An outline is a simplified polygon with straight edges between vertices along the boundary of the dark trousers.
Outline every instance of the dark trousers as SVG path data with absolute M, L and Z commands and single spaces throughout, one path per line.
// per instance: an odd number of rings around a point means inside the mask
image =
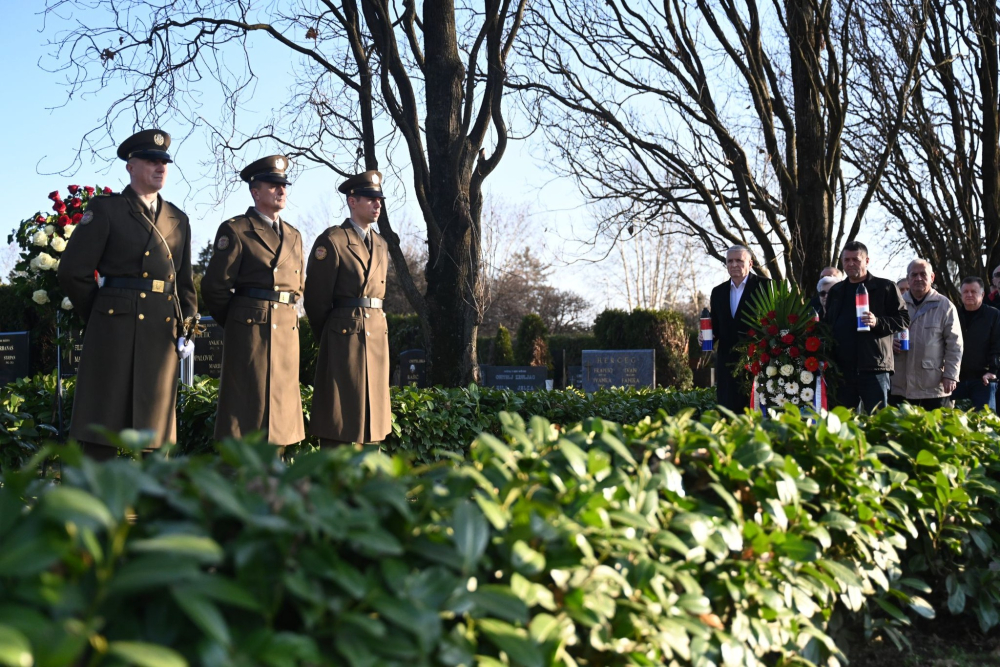
M 966 399 L 971 400 L 975 409 L 983 409 L 988 407 L 991 410 L 996 411 L 996 394 L 997 382 L 991 382 L 987 385 L 983 385 L 979 378 L 959 381 L 957 386 L 951 397 L 956 401 Z
M 947 396 L 943 397 L 938 397 L 918 399 L 905 399 L 906 402 L 914 406 L 923 408 L 926 410 L 931 410 L 949 406 L 951 398 L 952 397 Z
M 105 461 L 117 458 L 119 452 L 116 448 L 101 444 L 91 442 L 81 441 L 79 444 L 83 454 L 95 461 Z
M 837 387 L 836 404 L 842 406 L 870 413 L 874 410 L 888 405 L 888 392 L 890 384 L 890 377 L 888 372 L 867 372 L 847 375 L 840 382 Z

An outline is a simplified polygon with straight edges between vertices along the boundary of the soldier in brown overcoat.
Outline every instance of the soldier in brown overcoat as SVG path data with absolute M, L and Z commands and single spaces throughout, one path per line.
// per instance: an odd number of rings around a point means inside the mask
M 105 437 L 90 427 L 97 426 L 116 432 L 127 428 L 151 430 L 155 435 L 151 447 L 176 440 L 176 393 L 178 378 L 178 356 L 190 355 L 193 345 L 177 347 L 183 319 L 194 315 L 197 305 L 190 258 L 191 232 L 187 215 L 158 194 L 166 179 L 170 136 L 159 130 L 147 130 L 134 135 L 120 145 L 117 156 L 126 161 L 131 182 L 122 193 L 92 198 L 63 254 L 58 269 L 59 283 L 86 324 L 75 393 L 70 433 L 94 458 L 111 458 L 116 452 Z
M 255 161 L 241 172 L 241 178 L 248 183 L 255 203 L 245 214 L 227 220 L 219 227 L 212 256 L 201 285 L 203 298 L 212 316 L 224 329 L 223 357 L 215 435 L 217 439 L 240 437 L 257 430 L 266 430 L 268 442 L 282 447 L 304 440 L 304 425 L 299 384 L 299 349 L 297 303 L 302 294 L 304 282 L 302 240 L 298 231 L 278 215 L 286 206 L 288 180 L 285 176 L 288 160 L 280 154 Z
M 387 243 L 372 229 L 381 211 L 383 197 L 380 172 L 368 171 L 349 179 L 338 188 L 346 195 L 351 217 L 341 225 L 328 228 L 316 240 L 309 257 L 304 299 L 305 310 L 319 345 L 310 430 L 326 446 L 348 443 L 371 443 L 383 440 L 391 431 L 391 411 L 389 391 L 389 356 L 387 323 L 382 306 L 388 262 Z

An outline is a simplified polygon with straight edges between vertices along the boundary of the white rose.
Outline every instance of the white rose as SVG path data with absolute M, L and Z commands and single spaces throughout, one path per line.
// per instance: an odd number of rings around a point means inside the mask
M 31 237 L 31 242 L 35 245 L 41 247 L 48 245 L 48 236 L 43 230 L 39 230 Z
M 777 368 L 773 365 L 768 365 L 765 370 L 767 377 L 773 377 L 778 373 Z
M 794 367 L 790 364 L 785 364 L 781 366 L 780 371 L 781 375 L 786 377 L 791 376 L 794 372 Z
M 52 265 L 52 269 L 57 271 L 61 262 L 61 260 L 60 259 L 56 259 L 53 266 Z
M 73 305 L 68 297 L 64 297 L 60 305 L 62 309 L 67 310 L 73 310 Z
M 76 225 L 67 225 L 63 228 L 63 232 L 64 238 L 68 240 L 76 229 Z
M 47 236 L 52 236 L 55 231 L 55 227 L 52 225 L 47 225 L 44 227 L 44 231 Z
M 45 270 L 50 270 L 56 268 L 57 264 L 57 260 L 47 253 L 43 252 L 37 256 L 38 264 L 38 268 Z
M 37 272 L 42 270 L 39 260 L 39 255 L 30 260 L 29 264 L 30 268 Z
M 46 290 L 41 289 L 33 292 L 32 300 L 41 305 L 45 304 L 49 302 L 49 298 L 47 294 Z
M 815 381 L 815 376 L 811 372 L 807 370 L 803 370 L 800 374 L 800 379 L 803 384 L 811 384 Z
M 793 382 L 787 382 L 785 385 L 785 393 L 791 395 L 795 395 L 799 392 L 799 387 L 797 383 Z
M 805 387 L 800 394 L 801 399 L 808 402 L 812 401 L 815 395 L 814 390 L 810 387 Z
M 52 239 L 51 243 L 51 247 L 57 252 L 63 252 L 67 244 L 63 238 L 57 236 Z

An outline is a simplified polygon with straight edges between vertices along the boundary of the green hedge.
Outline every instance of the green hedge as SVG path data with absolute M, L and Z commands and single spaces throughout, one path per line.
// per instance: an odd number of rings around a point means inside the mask
M 34 466 L 4 473 L 0 503 L 0 660 L 8 664 L 63 665 L 486 665 L 840 665 L 845 658 L 831 636 L 848 621 L 896 640 L 912 615 L 934 617 L 930 599 L 978 619 L 984 630 L 996 625 L 996 535 L 989 523 L 998 509 L 997 445 L 1000 423 L 995 416 L 885 409 L 869 421 L 855 421 L 841 408 L 814 425 L 790 410 L 765 423 L 745 416 L 726 424 L 713 411 L 696 420 L 688 413 L 622 426 L 591 419 L 573 429 L 559 429 L 545 420 L 503 415 L 504 439 L 482 435 L 466 460 L 413 468 L 402 459 L 345 448 L 299 455 L 289 467 L 274 459 L 274 448 L 252 443 L 224 442 L 218 455 L 94 463 L 66 450 L 60 485 L 40 480 Z
M 628 312 L 617 309 L 606 309 L 595 319 L 594 335 L 598 343 L 598 349 L 653 349 L 655 353 L 656 381 L 658 386 L 672 386 L 684 389 L 691 389 L 693 376 L 688 357 L 688 335 L 683 315 L 672 311 L 638 309 Z

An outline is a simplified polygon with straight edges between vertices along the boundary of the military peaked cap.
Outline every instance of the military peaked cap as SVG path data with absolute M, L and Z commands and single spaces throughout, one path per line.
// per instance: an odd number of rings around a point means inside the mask
M 151 129 L 138 132 L 127 139 L 118 147 L 117 152 L 118 157 L 126 161 L 132 158 L 139 158 L 151 160 L 164 160 L 168 162 L 173 162 L 167 150 L 171 141 L 170 135 L 158 129 Z
M 248 183 L 261 181 L 289 185 L 292 183 L 286 178 L 285 172 L 290 165 L 288 159 L 281 155 L 273 155 L 254 161 L 240 172 L 240 178 Z
M 342 193 L 349 196 L 363 196 L 375 198 L 385 198 L 382 189 L 382 174 L 378 171 L 374 170 L 370 170 L 354 176 L 353 176 L 340 185 L 338 189 Z

